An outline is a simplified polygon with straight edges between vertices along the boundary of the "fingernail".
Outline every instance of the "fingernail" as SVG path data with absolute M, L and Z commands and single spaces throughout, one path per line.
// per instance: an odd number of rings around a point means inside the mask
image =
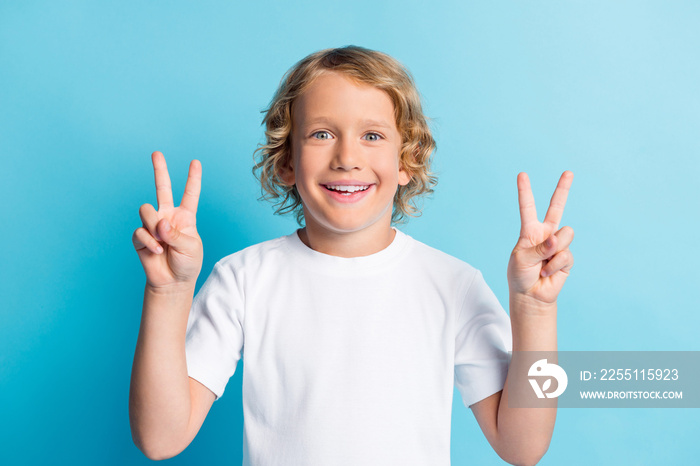
M 163 253 L 163 248 L 160 246 L 159 245 L 156 249 L 156 252 L 159 254 Z
M 543 269 L 541 272 L 541 276 L 543 277 L 547 277 L 548 274 L 546 270 Z
M 167 220 L 166 219 L 163 223 L 163 228 L 166 232 L 171 230 L 171 226 Z
M 551 235 L 545 242 L 545 246 L 548 248 L 552 247 L 553 243 L 553 239 Z

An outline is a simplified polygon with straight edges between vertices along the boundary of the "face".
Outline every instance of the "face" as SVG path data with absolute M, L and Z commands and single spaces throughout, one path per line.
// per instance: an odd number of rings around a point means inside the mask
M 408 173 L 400 167 L 399 157 L 401 137 L 395 123 L 393 102 L 385 92 L 370 85 L 358 84 L 338 72 L 325 72 L 313 82 L 304 94 L 295 101 L 293 108 L 292 150 L 291 165 L 282 177 L 287 184 L 295 184 L 302 200 L 307 230 L 311 229 L 336 234 L 364 231 L 382 233 L 389 231 L 394 197 L 399 185 L 406 185 L 410 180 Z

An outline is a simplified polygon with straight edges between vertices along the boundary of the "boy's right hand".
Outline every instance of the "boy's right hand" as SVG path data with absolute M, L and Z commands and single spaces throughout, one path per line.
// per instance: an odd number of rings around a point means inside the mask
M 196 228 L 196 214 L 201 187 L 201 163 L 195 159 L 191 162 L 185 190 L 179 207 L 174 206 L 170 179 L 163 153 L 156 151 L 151 155 L 154 168 L 158 210 L 149 204 L 142 205 L 139 211 L 143 226 L 134 231 L 132 240 L 147 276 L 147 285 L 155 290 L 166 291 L 175 290 L 183 286 L 193 288 L 202 266 L 203 256 L 203 245 Z

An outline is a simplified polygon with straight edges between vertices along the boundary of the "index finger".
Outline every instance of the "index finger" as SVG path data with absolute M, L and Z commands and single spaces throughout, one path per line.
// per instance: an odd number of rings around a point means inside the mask
M 201 173 L 202 175 L 201 163 L 197 160 L 193 160 L 190 165 L 186 184 L 181 203 L 181 207 L 196 214 L 201 188 Z
M 152 160 L 154 171 L 158 206 L 159 210 L 164 207 L 173 207 L 173 201 L 171 183 L 165 159 L 162 153 L 157 151 L 152 154 Z
M 554 193 L 551 199 L 549 207 L 545 216 L 544 222 L 553 225 L 555 230 L 557 230 L 562 217 L 573 178 L 573 173 L 570 171 L 565 171 L 560 178 Z
M 524 172 L 518 174 L 517 180 L 518 194 L 519 208 L 521 220 L 521 233 L 525 229 L 526 225 L 537 222 L 537 216 L 534 197 L 532 191 L 528 175 Z

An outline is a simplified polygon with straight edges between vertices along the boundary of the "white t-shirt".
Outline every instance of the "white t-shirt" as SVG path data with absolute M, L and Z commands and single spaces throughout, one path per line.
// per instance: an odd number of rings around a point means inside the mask
M 450 436 L 453 387 L 456 383 L 466 407 L 503 389 L 511 346 L 510 320 L 478 270 L 397 230 L 392 244 L 374 255 L 354 258 L 335 257 L 312 250 L 303 244 L 296 233 L 250 247 L 220 260 L 194 300 L 187 327 L 186 351 L 188 374 L 220 397 L 239 360 L 243 356 L 244 465 L 260 466 L 413 465 L 450 465 Z

